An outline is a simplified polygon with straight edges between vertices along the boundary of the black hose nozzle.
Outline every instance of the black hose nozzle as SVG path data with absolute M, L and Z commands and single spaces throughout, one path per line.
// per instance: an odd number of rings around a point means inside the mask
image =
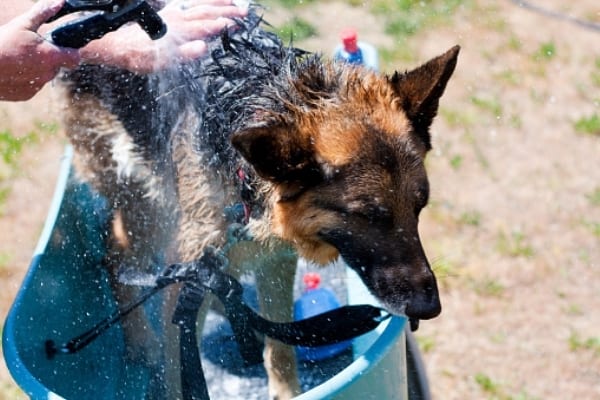
M 143 0 L 133 0 L 122 7 L 113 12 L 106 11 L 79 19 L 68 23 L 58 28 L 51 32 L 52 39 L 55 44 L 63 47 L 80 48 L 84 46 L 93 40 L 97 39 L 129 22 L 136 22 L 141 26 L 151 39 L 156 40 L 163 36 L 168 29 L 160 17 L 152 7 Z M 105 4 L 101 10 L 107 7 Z

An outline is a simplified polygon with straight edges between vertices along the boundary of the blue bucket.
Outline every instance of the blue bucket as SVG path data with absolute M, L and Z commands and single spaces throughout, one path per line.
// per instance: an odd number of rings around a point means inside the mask
M 148 386 L 150 371 L 142 366 L 134 366 L 123 361 L 124 348 L 122 333 L 119 326 L 110 327 L 91 344 L 75 354 L 47 359 L 44 341 L 51 339 L 62 344 L 95 324 L 116 309 L 104 268 L 97 268 L 104 255 L 104 226 L 107 216 L 106 204 L 85 185 L 77 182 L 71 176 L 72 149 L 67 147 L 55 193 L 45 225 L 28 271 L 6 320 L 3 333 L 3 352 L 9 371 L 22 390 L 33 399 L 143 399 Z M 322 399 L 425 399 L 429 397 L 426 379 L 418 351 L 410 334 L 406 329 L 406 318 L 394 317 L 380 325 L 378 329 L 353 341 L 353 361 L 330 379 L 298 396 L 297 400 Z M 348 303 L 353 304 L 376 303 L 356 274 L 348 269 Z

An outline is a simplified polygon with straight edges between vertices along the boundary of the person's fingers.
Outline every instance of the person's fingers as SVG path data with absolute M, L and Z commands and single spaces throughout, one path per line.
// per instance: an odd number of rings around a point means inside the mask
M 177 8 L 175 9 L 186 10 L 192 8 L 196 6 L 208 5 L 217 6 L 235 6 L 241 8 L 248 8 L 248 2 L 243 0 L 238 0 L 234 1 L 230 0 L 175 0 L 177 1 L 172 1 L 167 4 L 164 9 Z
M 46 64 L 56 69 L 61 67 L 72 68 L 78 65 L 80 61 L 80 54 L 78 49 L 64 48 L 58 47 L 51 43 L 44 41 L 36 48 L 41 62 Z
M 185 10 L 184 11 L 183 19 L 190 21 L 211 19 L 215 19 L 220 17 L 231 18 L 238 18 L 243 17 L 247 14 L 246 10 L 240 8 L 235 6 L 224 6 L 202 5 L 198 5 Z
M 35 3 L 35 5 L 26 13 L 22 15 L 22 23 L 24 28 L 36 32 L 41 25 L 58 12 L 62 7 L 65 0 L 42 0 Z
M 198 40 L 185 43 L 179 47 L 179 62 L 185 62 L 192 61 L 199 58 L 203 56 L 207 53 L 208 47 L 206 43 L 202 40 Z
M 235 26 L 235 22 L 229 19 L 225 18 L 218 18 L 214 20 L 210 20 L 202 21 L 202 23 L 190 24 L 186 27 L 185 31 L 180 33 L 181 36 L 185 37 L 186 40 L 200 40 L 207 39 L 211 37 L 219 34 L 225 29 Z

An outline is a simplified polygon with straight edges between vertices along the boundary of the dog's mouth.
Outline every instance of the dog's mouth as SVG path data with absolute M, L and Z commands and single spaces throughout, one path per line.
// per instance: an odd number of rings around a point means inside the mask
M 416 317 L 407 315 L 406 310 L 406 305 L 404 305 L 399 308 L 394 309 L 394 308 L 384 304 L 385 303 L 381 301 L 382 305 L 389 313 L 393 315 L 402 316 L 407 318 L 409 322 L 411 331 L 415 332 L 418 328 L 420 323 L 420 319 Z
M 383 295 L 379 294 L 376 289 L 372 290 L 373 293 L 387 310 L 393 314 L 398 315 L 403 315 L 416 320 L 427 320 L 437 317 L 441 312 L 441 304 L 437 293 L 437 289 L 433 290 L 417 291 L 410 293 L 387 294 Z
M 369 269 L 362 267 L 357 269 L 365 284 L 386 310 L 395 315 L 406 316 L 412 320 L 427 320 L 437 317 L 441 312 L 441 305 L 435 275 L 427 268 L 421 268 L 421 273 L 416 272 L 409 274 L 400 271 L 411 270 L 407 268 L 381 268 L 383 267 Z

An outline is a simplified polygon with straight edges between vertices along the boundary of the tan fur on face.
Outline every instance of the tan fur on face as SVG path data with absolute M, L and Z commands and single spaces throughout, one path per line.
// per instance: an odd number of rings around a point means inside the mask
M 396 96 L 388 83 L 382 78 L 371 72 L 367 72 L 359 69 L 349 69 L 343 73 L 346 84 L 340 91 L 338 100 L 334 103 L 328 102 L 313 112 L 306 114 L 300 126 L 300 131 L 304 134 L 310 136 L 314 145 L 314 149 L 320 159 L 334 166 L 343 165 L 359 155 L 367 125 L 375 126 L 383 132 L 395 137 L 408 134 L 409 122 L 402 110 Z
M 283 239 L 293 243 L 300 256 L 318 264 L 323 265 L 328 264 L 338 258 L 339 254 L 338 250 L 334 247 L 320 240 L 317 236 L 318 230 L 325 226 L 332 226 L 335 222 L 330 214 L 322 210 L 316 209 L 305 199 L 301 199 L 293 202 L 280 202 L 275 205 L 273 216 L 273 231 Z

